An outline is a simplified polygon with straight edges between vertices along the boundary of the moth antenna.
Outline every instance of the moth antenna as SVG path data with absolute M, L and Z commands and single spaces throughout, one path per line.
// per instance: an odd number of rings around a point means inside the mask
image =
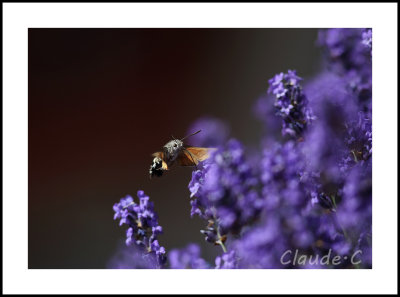
M 174 136 L 171 134 L 172 139 L 175 140 L 176 140 Z
M 199 130 L 195 132 L 189 135 L 188 135 L 181 139 L 181 141 L 182 141 L 187 138 L 191 136 L 195 135 L 201 132 L 201 130 Z

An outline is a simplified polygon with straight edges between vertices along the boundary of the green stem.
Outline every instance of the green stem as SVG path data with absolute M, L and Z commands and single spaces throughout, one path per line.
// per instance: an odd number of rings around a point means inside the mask
M 347 242 L 352 243 L 350 238 L 349 238 L 347 233 L 343 227 L 337 219 L 337 223 L 342 231 L 345 238 Z M 335 216 L 337 216 L 336 212 L 335 211 Z
M 224 244 L 220 239 L 219 242 L 218 242 L 222 249 L 223 249 L 224 253 L 227 253 L 227 250 Z
M 132 202 L 130 203 L 124 207 L 122 208 L 124 209 L 132 205 L 135 205 L 135 202 Z
M 355 150 L 350 151 L 352 152 L 353 156 L 355 162 L 358 163 L 358 159 L 354 151 Z
M 336 200 L 334 195 L 331 195 L 331 197 L 333 204 L 335 211 L 337 207 L 336 203 Z
M 215 207 L 213 210 L 213 219 L 214 223 L 216 226 L 217 233 L 218 239 L 216 242 L 219 246 L 220 245 L 224 252 L 225 254 L 227 251 L 227 249 L 222 240 L 222 238 L 220 232 L 219 224 L 219 220 L 217 219 Z
M 227 249 L 222 240 L 222 238 L 220 234 L 219 225 L 217 228 L 217 233 L 218 239 L 217 243 L 220 245 L 224 252 L 225 253 L 227 253 Z

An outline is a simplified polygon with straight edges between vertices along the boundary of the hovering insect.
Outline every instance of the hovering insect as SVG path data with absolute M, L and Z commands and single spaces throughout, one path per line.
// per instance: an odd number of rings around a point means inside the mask
M 209 157 L 209 153 L 215 148 L 207 148 L 187 146 L 183 145 L 183 140 L 189 137 L 197 134 L 201 132 L 200 130 L 181 139 L 174 139 L 165 144 L 163 148 L 163 151 L 154 153 L 151 155 L 154 157 L 152 165 L 151 164 L 149 172 L 150 174 L 150 178 L 154 176 L 161 177 L 164 171 L 168 170 L 176 163 L 181 166 L 197 166 L 200 161 L 203 161 Z

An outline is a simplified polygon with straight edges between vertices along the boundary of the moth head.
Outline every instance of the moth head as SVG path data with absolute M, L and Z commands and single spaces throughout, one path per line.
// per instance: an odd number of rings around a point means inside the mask
M 165 152 L 169 155 L 171 156 L 175 156 L 175 154 L 177 154 L 181 150 L 183 146 L 183 142 L 182 141 L 178 139 L 174 139 L 174 140 L 169 141 L 164 147 Z

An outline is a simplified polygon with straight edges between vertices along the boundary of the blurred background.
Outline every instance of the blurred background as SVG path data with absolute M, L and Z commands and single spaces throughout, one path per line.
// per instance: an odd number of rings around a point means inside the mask
M 138 190 L 144 190 L 155 204 L 164 233 L 158 240 L 167 250 L 184 247 L 189 241 L 202 245 L 202 256 L 211 263 L 220 249 L 206 242 L 199 230 L 205 226 L 202 220 L 190 217 L 189 191 L 187 185 L 191 178 L 191 168 L 175 168 L 160 178 L 149 179 L 149 167 L 152 161 L 151 154 L 160 149 L 172 136 L 182 138 L 193 121 L 202 116 L 217 117 L 227 122 L 231 130 L 231 135 L 249 146 L 258 146 L 263 127 L 251 112 L 257 99 L 267 92 L 268 81 L 275 73 L 295 69 L 301 77 L 307 79 L 317 72 L 320 60 L 320 51 L 315 45 L 318 29 L 29 29 L 29 99 L 28 129 L 29 154 L 28 158 L 29 186 L 28 206 L 29 268 L 105 268 L 121 243 L 125 240 L 125 227 L 119 227 L 117 221 L 113 221 L 113 204 L 129 193 L 135 197 Z

